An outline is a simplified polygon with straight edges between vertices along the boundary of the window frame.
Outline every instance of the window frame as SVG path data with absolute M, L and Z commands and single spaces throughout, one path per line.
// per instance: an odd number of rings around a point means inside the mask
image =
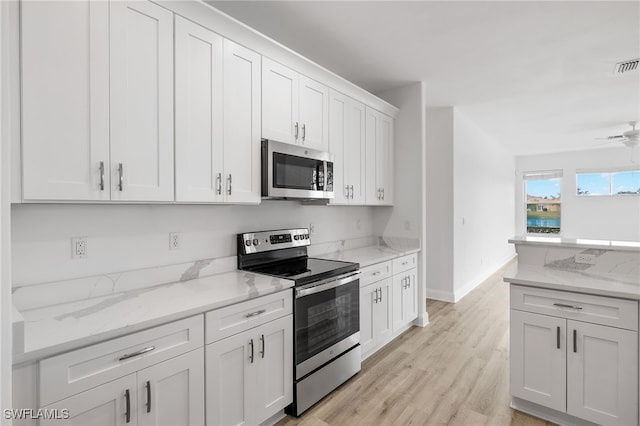
M 522 172 L 523 206 L 522 212 L 523 216 L 523 236 L 533 236 L 543 238 L 557 238 L 562 236 L 562 195 L 564 170 L 560 169 L 554 169 L 550 170 L 540 170 L 524 171 Z M 541 201 L 534 204 L 560 204 L 560 224 L 558 233 L 540 233 L 528 232 L 527 220 L 528 204 L 533 204 L 527 202 L 527 181 L 540 180 L 550 180 L 553 179 L 559 179 L 560 185 L 560 201 Z
M 613 173 L 636 172 L 640 173 L 640 167 L 636 166 L 630 166 L 628 167 L 616 167 L 604 168 L 582 169 L 577 169 L 575 172 L 575 192 L 574 196 L 587 199 L 588 198 L 613 197 L 640 196 L 640 193 L 631 193 L 625 194 L 613 193 Z M 582 174 L 608 174 L 609 186 L 609 194 L 578 194 L 578 176 Z

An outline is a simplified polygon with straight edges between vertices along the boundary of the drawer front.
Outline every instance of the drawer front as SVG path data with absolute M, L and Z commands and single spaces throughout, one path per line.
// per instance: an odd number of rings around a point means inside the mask
M 510 286 L 511 309 L 538 313 L 620 328 L 636 331 L 638 330 L 638 302 L 629 300 L 561 291 L 514 285 Z
M 92 388 L 157 363 L 201 347 L 204 343 L 204 324 L 202 315 L 199 315 L 125 336 L 49 358 L 40 361 L 40 405 L 43 406 Z
M 283 291 L 247 301 L 212 311 L 206 313 L 206 344 L 211 343 L 292 313 L 293 295 L 293 289 L 288 289 Z
M 410 255 L 404 256 L 393 260 L 393 274 L 397 274 L 408 270 L 417 267 L 417 253 L 415 253 Z
M 393 262 L 389 261 L 371 265 L 361 269 L 360 280 L 360 286 L 361 288 L 378 281 L 391 276 L 392 272 L 392 263 Z

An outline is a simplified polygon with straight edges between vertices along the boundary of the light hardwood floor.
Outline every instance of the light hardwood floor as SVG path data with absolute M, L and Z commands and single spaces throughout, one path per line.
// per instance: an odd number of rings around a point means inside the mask
M 456 304 L 427 300 L 430 325 L 425 328 L 413 327 L 363 363 L 361 372 L 299 418 L 287 417 L 279 422 L 278 426 L 305 425 L 469 425 L 520 425 L 535 426 L 552 424 L 509 408 L 509 362 L 508 285 L 502 281 L 504 267 Z

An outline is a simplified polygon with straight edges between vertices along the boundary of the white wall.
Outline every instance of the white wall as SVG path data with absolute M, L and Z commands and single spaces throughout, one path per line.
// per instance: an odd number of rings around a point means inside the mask
M 453 219 L 454 273 L 454 299 L 458 300 L 479 284 L 516 254 L 514 248 L 507 240 L 514 235 L 514 197 L 513 193 L 515 161 L 512 153 L 478 127 L 466 115 L 454 108 L 453 181 L 454 214 Z
M 424 172 L 425 172 L 424 156 L 425 134 L 424 124 L 425 108 L 424 83 L 418 82 L 377 94 L 400 109 L 394 123 L 394 206 L 390 208 L 380 208 L 374 209 L 374 233 L 378 235 L 420 238 L 423 245 L 426 239 L 425 214 L 426 207 L 425 203 L 426 193 Z M 426 300 L 426 292 L 425 276 L 426 266 L 426 258 L 424 249 L 418 256 L 419 274 L 418 278 L 419 288 L 419 300 Z M 419 303 L 419 325 L 426 325 L 428 317 L 424 303 Z
M 427 260 L 427 297 L 454 302 L 459 300 L 513 256 L 515 252 L 508 240 L 514 233 L 514 198 L 513 194 L 515 158 L 496 141 L 479 128 L 467 117 L 456 108 L 429 108 L 426 113 L 427 141 L 426 159 L 427 163 L 427 240 L 425 244 Z
M 516 226 L 517 234 L 524 234 L 526 229 L 525 199 L 522 173 L 526 171 L 551 170 L 558 169 L 564 170 L 561 186 L 561 236 L 569 238 L 578 238 L 635 241 L 640 241 L 640 196 L 604 196 L 580 197 L 576 196 L 576 181 L 575 174 L 577 169 L 586 169 L 631 167 L 640 168 L 640 148 L 613 147 L 613 148 L 516 157 L 517 174 L 516 197 Z
M 426 260 L 426 275 L 427 297 L 436 299 L 447 300 L 453 300 L 453 159 L 453 108 L 429 108 L 426 112 L 426 149 L 425 153 L 426 161 L 426 238 L 423 244 Z
M 315 225 L 315 232 L 311 237 L 312 244 L 372 235 L 372 207 L 310 206 L 291 201 L 266 201 L 258 206 L 213 205 L 16 205 L 12 205 L 13 285 L 28 284 L 185 262 L 202 259 L 236 255 L 236 234 L 241 232 Z M 86 259 L 72 260 L 70 237 L 86 236 L 88 240 L 88 255 Z M 169 251 L 169 232 L 180 232 L 180 250 Z

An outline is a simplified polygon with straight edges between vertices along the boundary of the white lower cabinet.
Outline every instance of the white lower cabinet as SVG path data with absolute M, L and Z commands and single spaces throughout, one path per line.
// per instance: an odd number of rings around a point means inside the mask
M 283 409 L 292 402 L 293 382 L 293 327 L 292 314 L 280 318 L 207 345 L 206 352 L 207 425 L 254 425 L 262 423 Z
M 385 278 L 360 289 L 360 339 L 362 354 L 366 355 L 386 343 L 391 339 L 392 331 L 392 304 L 391 299 L 392 289 L 392 282 L 391 278 Z
M 412 321 L 417 318 L 417 270 L 416 268 L 397 274 L 393 276 L 393 331 L 394 333 Z
M 40 425 L 63 425 L 104 426 L 132 424 L 145 425 L 204 425 L 204 351 L 203 347 L 107 383 L 44 407 L 49 410 L 57 410 L 60 415 L 65 408 L 69 411 L 69 418 L 64 420 L 41 420 Z
M 511 392 L 512 396 L 594 423 L 610 425 L 638 425 L 638 339 L 637 302 L 558 291 L 511 285 L 511 292 L 510 356 L 511 370 Z M 520 307 L 531 306 L 531 310 L 556 311 L 551 315 L 513 309 L 514 305 Z M 593 323 L 599 321 L 633 328 L 627 329 Z M 627 321 L 633 315 L 635 320 Z

